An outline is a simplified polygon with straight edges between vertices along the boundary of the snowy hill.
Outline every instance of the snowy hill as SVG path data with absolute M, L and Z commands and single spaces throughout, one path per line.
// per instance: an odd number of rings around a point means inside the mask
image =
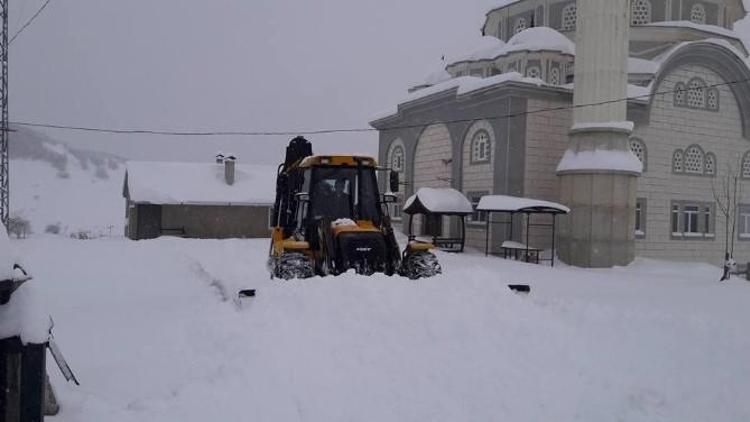
M 124 203 L 121 197 L 125 159 L 109 154 L 72 148 L 37 132 L 23 128 L 15 128 L 10 138 L 10 166 L 11 215 L 22 217 L 30 221 L 32 232 L 39 233 L 57 230 L 64 235 L 87 231 L 90 235 L 122 235 L 124 223 Z

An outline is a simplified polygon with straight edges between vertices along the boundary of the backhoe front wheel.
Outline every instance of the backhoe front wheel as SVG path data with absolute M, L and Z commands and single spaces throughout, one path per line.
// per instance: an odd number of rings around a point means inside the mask
M 272 273 L 274 278 L 280 278 L 284 280 L 301 279 L 310 278 L 314 276 L 314 267 L 312 262 L 309 257 L 302 253 L 296 252 L 285 252 L 275 259 L 273 264 L 274 268 Z
M 403 276 L 413 280 L 432 277 L 442 273 L 442 269 L 437 258 L 433 253 L 425 251 L 420 251 L 416 252 L 409 252 L 404 258 L 399 273 Z

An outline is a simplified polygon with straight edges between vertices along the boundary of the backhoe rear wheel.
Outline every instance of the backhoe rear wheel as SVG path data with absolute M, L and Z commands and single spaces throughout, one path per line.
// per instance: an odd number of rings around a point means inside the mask
M 399 273 L 401 275 L 413 280 L 432 277 L 442 273 L 442 269 L 437 258 L 433 253 L 426 251 L 420 251 L 416 252 L 409 252 L 404 258 Z

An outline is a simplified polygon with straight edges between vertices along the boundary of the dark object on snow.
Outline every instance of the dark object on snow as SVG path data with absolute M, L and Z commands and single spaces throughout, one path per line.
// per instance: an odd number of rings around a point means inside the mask
M 0 340 L 0 420 L 10 422 L 39 422 L 44 420 L 45 399 L 47 384 L 47 380 L 45 368 L 46 354 L 46 344 L 31 344 L 23 345 L 19 336 Z
M 238 295 L 240 299 L 247 298 L 255 297 L 256 295 L 256 290 L 254 289 L 245 289 L 247 290 L 243 290 L 239 291 Z
M 522 293 L 529 294 L 531 290 L 529 285 L 508 285 L 509 288 L 513 291 L 517 293 Z

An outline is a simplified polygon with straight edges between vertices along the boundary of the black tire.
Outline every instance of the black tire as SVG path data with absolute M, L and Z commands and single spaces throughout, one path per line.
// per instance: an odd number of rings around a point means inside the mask
M 432 277 L 442 273 L 442 269 L 436 256 L 430 252 L 411 252 L 406 255 L 402 263 L 399 273 L 403 276 L 413 280 Z
M 273 271 L 273 276 L 284 280 L 301 279 L 311 278 L 315 275 L 313 263 L 305 254 L 297 252 L 285 252 L 275 260 Z

